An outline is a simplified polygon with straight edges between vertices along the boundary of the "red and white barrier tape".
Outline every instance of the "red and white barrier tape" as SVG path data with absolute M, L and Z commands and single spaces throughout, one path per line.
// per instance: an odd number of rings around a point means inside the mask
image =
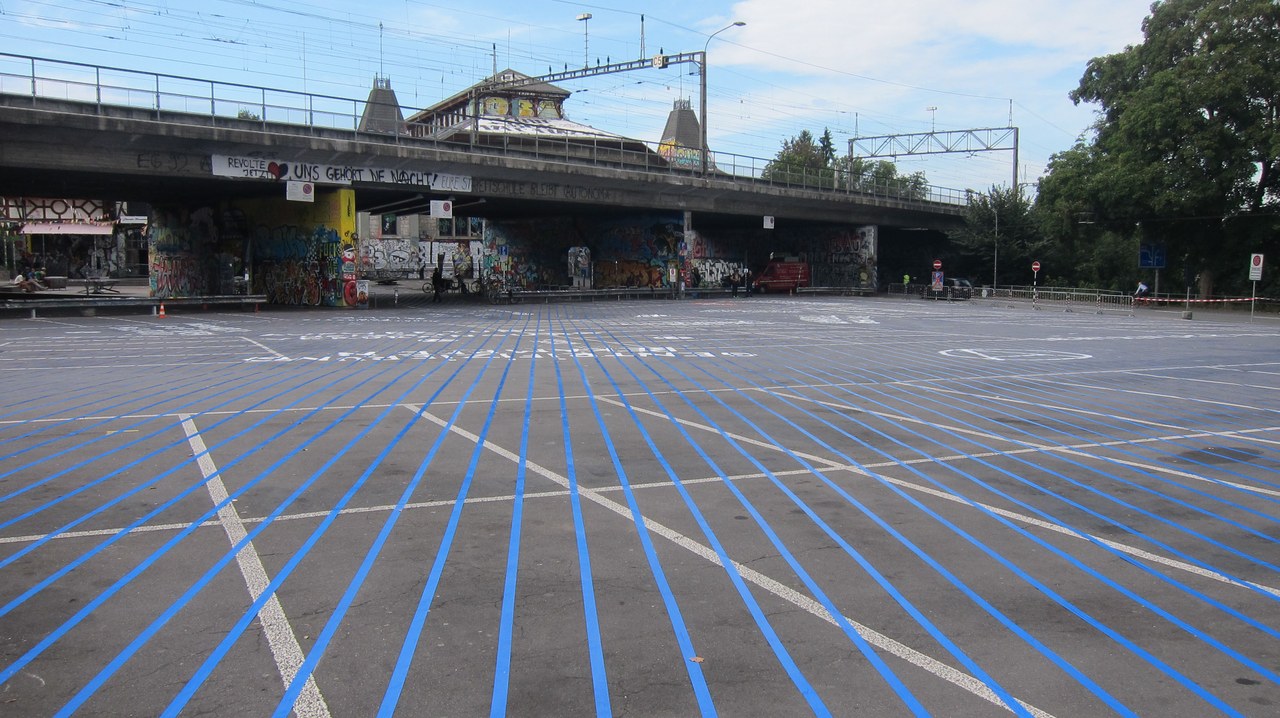
M 1158 302 L 1172 304 L 1197 303 L 1201 304 L 1214 303 L 1245 303 L 1257 301 L 1270 301 L 1263 298 L 1212 299 L 1184 299 L 1172 297 L 1163 298 L 1141 297 L 1135 297 L 1133 302 Z

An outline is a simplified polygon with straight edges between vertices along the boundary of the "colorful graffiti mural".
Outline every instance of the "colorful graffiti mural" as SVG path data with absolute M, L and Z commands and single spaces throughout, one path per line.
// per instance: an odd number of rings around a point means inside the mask
M 336 306 L 350 305 L 341 276 L 343 251 L 354 252 L 354 195 L 350 190 L 342 189 L 319 196 L 313 207 L 277 200 L 240 200 L 216 211 L 210 207 L 154 207 L 148 237 L 151 292 L 157 297 L 197 296 L 235 291 L 237 276 L 250 275 L 249 292 L 266 295 L 270 303 Z

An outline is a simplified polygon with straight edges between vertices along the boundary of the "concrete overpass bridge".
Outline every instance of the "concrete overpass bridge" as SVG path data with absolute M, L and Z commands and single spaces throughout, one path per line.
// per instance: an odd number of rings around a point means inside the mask
M 286 179 L 304 180 L 317 196 L 339 191 L 348 212 L 424 213 L 431 200 L 451 200 L 456 212 L 496 222 L 575 218 L 607 219 L 651 214 L 678 215 L 685 231 L 719 234 L 721 247 L 749 239 L 775 243 L 784 233 L 871 226 L 879 228 L 879 246 L 888 247 L 903 230 L 943 232 L 959 226 L 964 197 L 961 192 L 935 189 L 904 195 L 890 187 L 847 189 L 831 177 L 800 176 L 787 183 L 765 177 L 766 160 L 723 153 L 711 154 L 715 171 L 704 173 L 666 161 L 644 143 L 603 138 L 582 143 L 549 136 L 511 146 L 473 145 L 394 133 L 361 131 L 361 119 L 368 109 L 363 101 L 7 55 L 0 58 L 0 197 L 65 197 L 137 201 L 192 210 L 200 205 L 242 201 L 286 205 Z M 764 217 L 773 217 L 777 234 L 763 229 Z M 370 233 L 349 229 L 354 238 Z

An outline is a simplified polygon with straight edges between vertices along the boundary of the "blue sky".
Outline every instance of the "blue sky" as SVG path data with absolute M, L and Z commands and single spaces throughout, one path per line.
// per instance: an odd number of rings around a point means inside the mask
M 582 3 L 563 0 L 365 0 L 361 2 L 268 0 L 0 0 L 0 35 L 7 53 L 364 99 L 376 75 L 388 77 L 402 105 L 425 108 L 506 66 L 533 75 L 591 64 L 708 48 L 709 146 L 716 151 L 771 159 L 785 140 L 806 129 L 817 135 L 829 127 L 842 155 L 851 137 L 1017 125 L 1020 129 L 1019 181 L 1035 181 L 1053 153 L 1069 148 L 1094 120 L 1094 107 L 1072 105 L 1066 94 L 1076 87 L 1088 60 L 1141 42 L 1141 23 L 1150 11 L 1148 0 L 977 1 L 905 0 L 891 4 L 861 0 L 704 0 Z M 698 107 L 698 81 L 693 65 L 682 65 L 559 83 L 574 94 L 565 104 L 569 119 L 627 136 L 657 142 L 674 100 L 689 99 Z M 1011 152 L 900 158 L 902 172 L 922 171 L 935 186 L 982 189 L 1013 181 Z M 747 24 L 721 32 L 707 45 L 709 35 L 737 20 Z

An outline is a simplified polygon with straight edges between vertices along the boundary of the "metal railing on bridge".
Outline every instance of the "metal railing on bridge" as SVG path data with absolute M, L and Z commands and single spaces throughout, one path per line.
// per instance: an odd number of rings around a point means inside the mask
M 686 175 L 700 174 L 700 154 L 695 162 L 664 156 L 658 143 L 614 137 L 586 138 L 531 137 L 529 141 L 512 144 L 469 144 L 435 138 L 428 132 L 362 132 L 359 128 L 367 100 L 117 68 L 0 52 L 0 95 L 88 104 L 101 113 L 110 108 L 142 109 L 167 122 L 225 126 L 251 125 L 272 133 L 313 135 L 336 132 L 364 141 L 403 144 L 636 171 Z M 966 191 L 928 185 L 909 179 L 873 180 L 830 169 L 789 169 L 779 172 L 771 160 L 725 152 L 709 152 L 708 159 L 715 179 L 870 198 L 880 198 L 945 206 L 950 213 L 967 203 Z M 403 116 L 411 116 L 422 108 L 400 107 Z M 699 153 L 696 148 L 678 148 L 686 155 Z

